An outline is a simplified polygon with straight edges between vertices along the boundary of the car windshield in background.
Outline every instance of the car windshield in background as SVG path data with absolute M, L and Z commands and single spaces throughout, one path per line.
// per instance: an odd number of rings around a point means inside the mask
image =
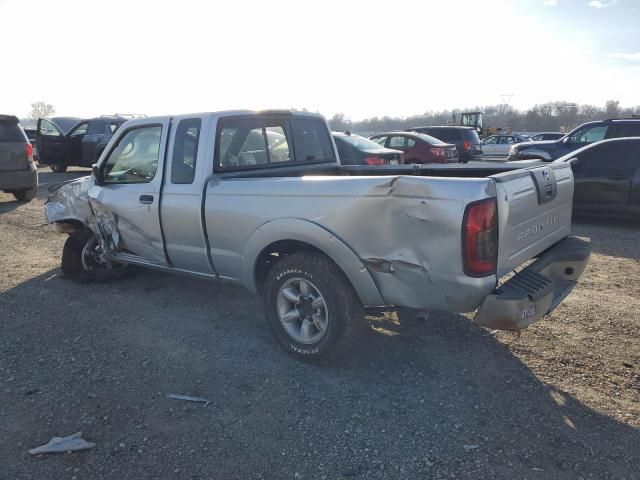
M 8 122 L 0 121 L 0 142 L 26 142 L 27 138 L 26 136 L 18 124 L 14 122 Z
M 358 135 L 340 135 L 339 138 L 353 146 L 357 149 L 362 150 L 367 150 L 380 149 L 381 145 L 373 141 Z

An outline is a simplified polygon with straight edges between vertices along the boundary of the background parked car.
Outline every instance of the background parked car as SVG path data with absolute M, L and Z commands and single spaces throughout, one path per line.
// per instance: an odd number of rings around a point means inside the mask
M 565 133 L 559 132 L 542 132 L 531 136 L 531 141 L 537 141 L 556 140 L 560 139 L 565 136 Z
M 115 116 L 103 116 L 87 120 L 64 118 L 39 119 L 38 123 L 37 142 L 40 163 L 48 164 L 54 172 L 65 172 L 68 166 L 80 166 L 89 167 L 95 163 L 113 135 L 121 125 L 130 118 Z M 69 126 L 69 120 L 75 120 L 73 126 Z
M 411 164 L 415 163 L 419 164 L 432 163 L 455 163 L 459 162 L 455 145 L 446 143 L 438 139 L 428 135 L 415 132 L 388 132 L 374 135 L 369 138 L 375 142 L 385 147 L 399 150 L 404 153 L 404 163 Z
M 640 136 L 640 118 L 627 118 L 625 119 L 611 119 L 585 123 L 558 140 L 552 141 L 525 142 L 512 146 L 507 160 L 540 159 L 547 161 L 552 161 L 580 148 L 587 145 L 604 139 Z
M 498 159 L 505 160 L 509 153 L 511 146 L 517 143 L 521 143 L 525 141 L 523 138 L 517 135 L 493 135 L 488 137 L 481 142 L 484 159 Z
M 364 137 L 347 132 L 331 132 L 339 154 L 341 164 L 346 165 L 368 165 L 399 164 L 403 163 L 403 151 L 390 149 Z
M 24 131 L 21 127 L 17 117 L 8 115 L 0 115 L 0 190 L 13 194 L 18 201 L 30 201 L 35 197 L 38 183 L 37 168 L 33 159 L 33 149 Z
M 432 126 L 428 127 L 414 127 L 407 130 L 409 131 L 421 133 L 429 135 L 447 143 L 453 144 L 457 147 L 459 162 L 467 162 L 471 160 L 481 160 L 483 152 L 481 145 L 480 139 L 477 132 L 473 127 L 453 126 Z
M 571 162 L 575 180 L 574 195 L 574 212 L 579 213 L 600 213 L 609 215 L 613 213 L 620 213 L 633 214 L 640 219 L 640 137 L 631 137 L 606 140 L 589 145 L 567 155 L 558 160 Z

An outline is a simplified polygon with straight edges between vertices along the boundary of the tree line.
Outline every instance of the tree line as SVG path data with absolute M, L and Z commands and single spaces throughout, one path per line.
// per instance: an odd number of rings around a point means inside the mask
M 555 101 L 537 105 L 527 110 L 519 110 L 507 105 L 497 105 L 481 107 L 476 107 L 464 110 L 458 109 L 430 112 L 408 117 L 374 117 L 358 121 L 352 121 L 342 113 L 336 113 L 329 121 L 331 128 L 336 131 L 371 132 L 398 130 L 419 126 L 454 124 L 454 117 L 459 123 L 461 111 L 482 111 L 484 115 L 484 127 L 506 128 L 511 127 L 514 132 L 568 131 L 585 122 L 610 118 L 622 118 L 640 114 L 640 106 L 632 107 L 621 107 L 618 100 L 608 100 L 603 108 L 586 104 L 581 105 L 564 101 Z

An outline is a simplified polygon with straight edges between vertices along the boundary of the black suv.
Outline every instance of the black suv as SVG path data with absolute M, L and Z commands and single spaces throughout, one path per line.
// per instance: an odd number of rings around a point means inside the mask
M 581 125 L 558 140 L 548 141 L 526 142 L 512 146 L 507 159 L 511 160 L 540 159 L 544 161 L 553 161 L 577 149 L 598 141 L 606 139 L 625 137 L 640 137 L 640 117 L 613 119 L 589 122 Z
M 39 163 L 49 164 L 50 168 L 55 172 L 65 172 L 68 166 L 76 166 L 89 167 L 95 163 L 111 138 L 120 126 L 131 118 L 118 116 L 103 116 L 86 120 L 64 117 L 45 119 L 39 119 L 38 123 L 36 139 Z M 69 126 L 70 120 L 73 120 L 73 126 Z
M 482 160 L 482 151 L 480 139 L 477 132 L 473 127 L 455 126 L 426 126 L 424 127 L 413 127 L 406 130 L 421 133 L 429 135 L 449 144 L 455 144 L 458 154 L 459 161 L 465 163 L 471 160 Z

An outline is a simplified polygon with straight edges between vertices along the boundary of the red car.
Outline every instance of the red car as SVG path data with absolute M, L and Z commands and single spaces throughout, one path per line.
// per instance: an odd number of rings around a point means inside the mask
M 370 139 L 384 147 L 404 151 L 404 163 L 409 164 L 415 163 L 419 164 L 432 163 L 455 163 L 459 162 L 457 150 L 455 145 L 445 143 L 431 136 L 425 134 L 409 132 L 390 132 L 386 133 L 382 133 L 371 136 Z

